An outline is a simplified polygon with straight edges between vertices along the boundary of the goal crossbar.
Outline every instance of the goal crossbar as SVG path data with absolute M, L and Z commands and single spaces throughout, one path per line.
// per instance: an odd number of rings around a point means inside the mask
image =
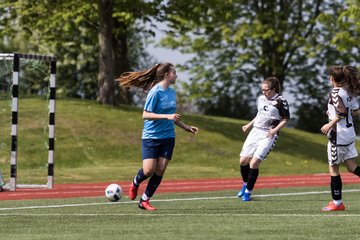
M 0 59 L 4 59 L 11 60 L 16 56 L 20 59 L 28 59 L 44 61 L 50 62 L 55 61 L 57 61 L 57 59 L 55 56 L 47 55 L 33 54 L 15 53 L 0 53 Z

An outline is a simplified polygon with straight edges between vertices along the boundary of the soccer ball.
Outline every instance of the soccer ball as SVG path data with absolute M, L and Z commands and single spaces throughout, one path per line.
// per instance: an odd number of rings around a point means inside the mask
M 122 187 L 117 184 L 110 184 L 105 190 L 105 197 L 110 201 L 115 202 L 121 199 L 122 195 Z

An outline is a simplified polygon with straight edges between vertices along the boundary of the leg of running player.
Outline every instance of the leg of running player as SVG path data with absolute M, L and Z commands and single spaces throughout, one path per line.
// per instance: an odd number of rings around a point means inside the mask
M 360 168 L 355 161 L 355 159 L 348 159 L 350 160 L 346 160 L 345 163 L 346 166 L 348 171 L 360 177 Z
M 250 166 L 249 164 L 252 158 L 253 157 L 247 157 L 241 156 L 240 159 L 240 173 L 242 177 L 243 180 L 243 184 L 241 190 L 238 192 L 237 197 L 241 197 L 243 196 L 246 189 L 247 184 L 248 182 L 248 178 L 249 174 Z
M 250 162 L 250 167 L 249 172 L 248 183 L 246 188 L 245 193 L 247 193 L 251 194 L 257 180 L 259 173 L 259 166 L 262 161 L 261 160 L 256 158 L 257 157 L 253 157 Z

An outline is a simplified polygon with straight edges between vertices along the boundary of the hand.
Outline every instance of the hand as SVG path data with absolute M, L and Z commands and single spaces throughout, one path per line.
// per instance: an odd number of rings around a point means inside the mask
M 274 137 L 277 133 L 277 131 L 273 129 L 269 129 L 266 136 L 269 138 L 270 138 Z
M 176 122 L 179 122 L 181 120 L 182 116 L 179 114 L 169 114 L 167 118 L 168 120 L 172 120 Z
M 242 125 L 242 130 L 243 132 L 247 132 L 250 126 L 247 124 L 243 126 Z
M 198 128 L 193 126 L 191 126 L 186 130 L 194 134 L 198 133 Z
M 326 123 L 328 124 L 323 125 L 322 129 L 321 127 L 321 132 L 325 134 L 327 134 L 329 131 L 331 127 L 330 124 Z

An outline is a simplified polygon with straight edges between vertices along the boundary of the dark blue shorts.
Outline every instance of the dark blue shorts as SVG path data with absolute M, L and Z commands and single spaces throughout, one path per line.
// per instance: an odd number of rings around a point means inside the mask
M 142 139 L 142 159 L 150 159 L 148 158 L 156 159 L 160 157 L 163 157 L 169 160 L 171 160 L 172 155 L 175 144 L 175 138 L 168 138 L 166 139 Z

